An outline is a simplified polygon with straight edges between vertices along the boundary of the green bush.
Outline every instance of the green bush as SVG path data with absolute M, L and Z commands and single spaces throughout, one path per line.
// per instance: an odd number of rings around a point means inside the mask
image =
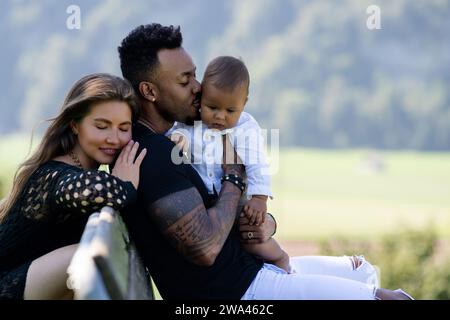
M 402 229 L 395 233 L 387 234 L 375 242 L 356 242 L 343 238 L 339 238 L 328 241 L 324 241 L 320 243 L 321 254 L 328 255 L 344 255 L 362 254 L 373 264 L 379 268 L 382 287 L 390 289 L 402 288 L 417 299 L 450 299 L 450 257 L 446 257 L 442 250 L 438 250 L 439 240 L 435 229 L 431 224 L 422 230 L 408 229 Z
M 424 275 L 424 279 L 421 294 L 421 299 L 429 299 L 450 300 L 450 258 L 446 258 L 444 262 L 435 264 L 427 269 Z

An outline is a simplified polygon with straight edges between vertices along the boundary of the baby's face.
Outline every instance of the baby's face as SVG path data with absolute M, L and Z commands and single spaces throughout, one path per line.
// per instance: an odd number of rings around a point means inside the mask
M 208 128 L 222 130 L 234 127 L 237 123 L 247 100 L 247 89 L 245 85 L 240 86 L 229 92 L 216 88 L 212 85 L 207 83 L 202 85 L 201 112 L 201 119 Z

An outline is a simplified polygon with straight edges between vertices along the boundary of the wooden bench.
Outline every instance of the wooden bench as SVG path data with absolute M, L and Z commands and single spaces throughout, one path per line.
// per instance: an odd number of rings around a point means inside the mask
M 87 223 L 77 250 L 68 269 L 68 286 L 74 290 L 74 298 L 78 300 L 143 300 L 154 299 L 154 294 L 150 277 L 139 256 L 133 243 L 129 238 L 128 231 L 121 217 L 110 207 L 105 207 L 99 212 L 92 213 Z

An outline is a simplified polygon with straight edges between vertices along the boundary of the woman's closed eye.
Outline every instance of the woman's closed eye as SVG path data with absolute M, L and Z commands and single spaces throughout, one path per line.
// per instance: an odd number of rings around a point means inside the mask
M 130 130 L 130 128 L 128 127 L 123 127 L 119 128 L 120 131 L 125 132 L 129 132 Z M 108 128 L 108 126 L 96 126 L 96 128 L 100 130 L 104 130 Z

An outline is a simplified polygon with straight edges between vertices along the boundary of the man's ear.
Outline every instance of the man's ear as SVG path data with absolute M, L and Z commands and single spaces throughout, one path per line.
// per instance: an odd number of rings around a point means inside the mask
M 139 90 L 142 97 L 147 100 L 153 102 L 155 102 L 158 96 L 158 90 L 155 84 L 150 82 L 140 82 L 139 86 Z

